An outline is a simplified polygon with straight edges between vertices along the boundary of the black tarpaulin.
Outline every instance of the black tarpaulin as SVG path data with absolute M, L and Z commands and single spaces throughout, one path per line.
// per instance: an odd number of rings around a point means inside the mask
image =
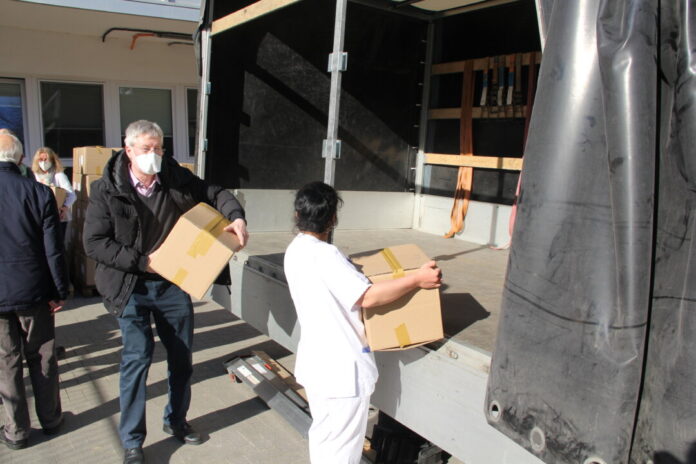
M 548 463 L 693 463 L 696 440 L 696 342 L 690 329 L 696 328 L 696 272 L 692 239 L 696 230 L 696 139 L 694 8 L 689 0 L 654 1 L 585 0 L 581 2 L 538 0 L 538 10 L 546 37 L 536 99 L 524 158 L 525 165 L 503 299 L 501 319 L 490 374 L 486 407 L 490 423 Z

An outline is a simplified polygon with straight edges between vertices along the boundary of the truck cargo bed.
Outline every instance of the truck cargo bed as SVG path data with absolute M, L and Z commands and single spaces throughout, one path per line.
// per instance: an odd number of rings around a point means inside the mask
M 486 418 L 485 392 L 498 318 L 508 252 L 409 229 L 383 229 L 379 230 L 336 230 L 333 241 L 346 255 L 400 244 L 415 243 L 437 261 L 443 272 L 442 304 L 446 338 L 440 342 L 403 351 L 377 352 L 376 357 L 380 375 L 372 401 L 375 406 L 432 442 L 468 464 L 499 462 L 513 462 L 523 464 L 537 464 L 541 461 L 488 425 Z M 229 293 L 224 287 L 214 287 L 213 298 L 235 314 L 291 351 L 295 352 L 300 331 L 283 272 L 283 252 L 294 236 L 289 232 L 252 233 L 249 245 L 235 256 L 230 263 L 232 286 Z

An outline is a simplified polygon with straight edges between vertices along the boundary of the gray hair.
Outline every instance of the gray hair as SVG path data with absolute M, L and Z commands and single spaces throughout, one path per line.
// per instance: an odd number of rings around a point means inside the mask
M 0 162 L 12 162 L 18 164 L 23 154 L 23 149 L 22 144 L 16 136 L 9 134 L 0 134 Z
M 158 137 L 161 141 L 164 138 L 162 129 L 160 127 L 157 123 L 145 120 L 138 120 L 129 124 L 125 132 L 125 144 L 129 146 L 133 146 L 135 142 L 135 139 L 143 135 Z

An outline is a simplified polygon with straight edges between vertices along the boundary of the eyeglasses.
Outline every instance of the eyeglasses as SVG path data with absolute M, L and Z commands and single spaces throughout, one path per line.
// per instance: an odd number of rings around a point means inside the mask
M 154 151 L 155 153 L 159 155 L 163 155 L 166 151 L 166 149 L 161 147 L 153 146 L 148 147 L 140 146 L 133 146 L 139 151 L 143 153 L 141 154 L 146 154 Z

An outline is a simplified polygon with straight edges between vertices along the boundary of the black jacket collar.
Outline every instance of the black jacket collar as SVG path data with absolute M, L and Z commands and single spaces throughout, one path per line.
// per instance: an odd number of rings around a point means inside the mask
M 0 161 L 0 170 L 3 171 L 13 172 L 21 175 L 21 170 L 20 172 L 19 168 L 16 163 L 7 161 L 8 162 L 2 161 Z
M 130 182 L 129 165 L 129 158 L 123 149 L 110 158 L 104 170 L 106 181 L 110 188 L 119 194 L 128 195 L 135 195 L 135 190 Z M 162 167 L 159 174 L 159 178 L 162 188 L 178 188 L 192 180 L 193 174 L 187 169 L 180 167 L 176 161 L 170 157 L 165 157 L 162 162 Z

